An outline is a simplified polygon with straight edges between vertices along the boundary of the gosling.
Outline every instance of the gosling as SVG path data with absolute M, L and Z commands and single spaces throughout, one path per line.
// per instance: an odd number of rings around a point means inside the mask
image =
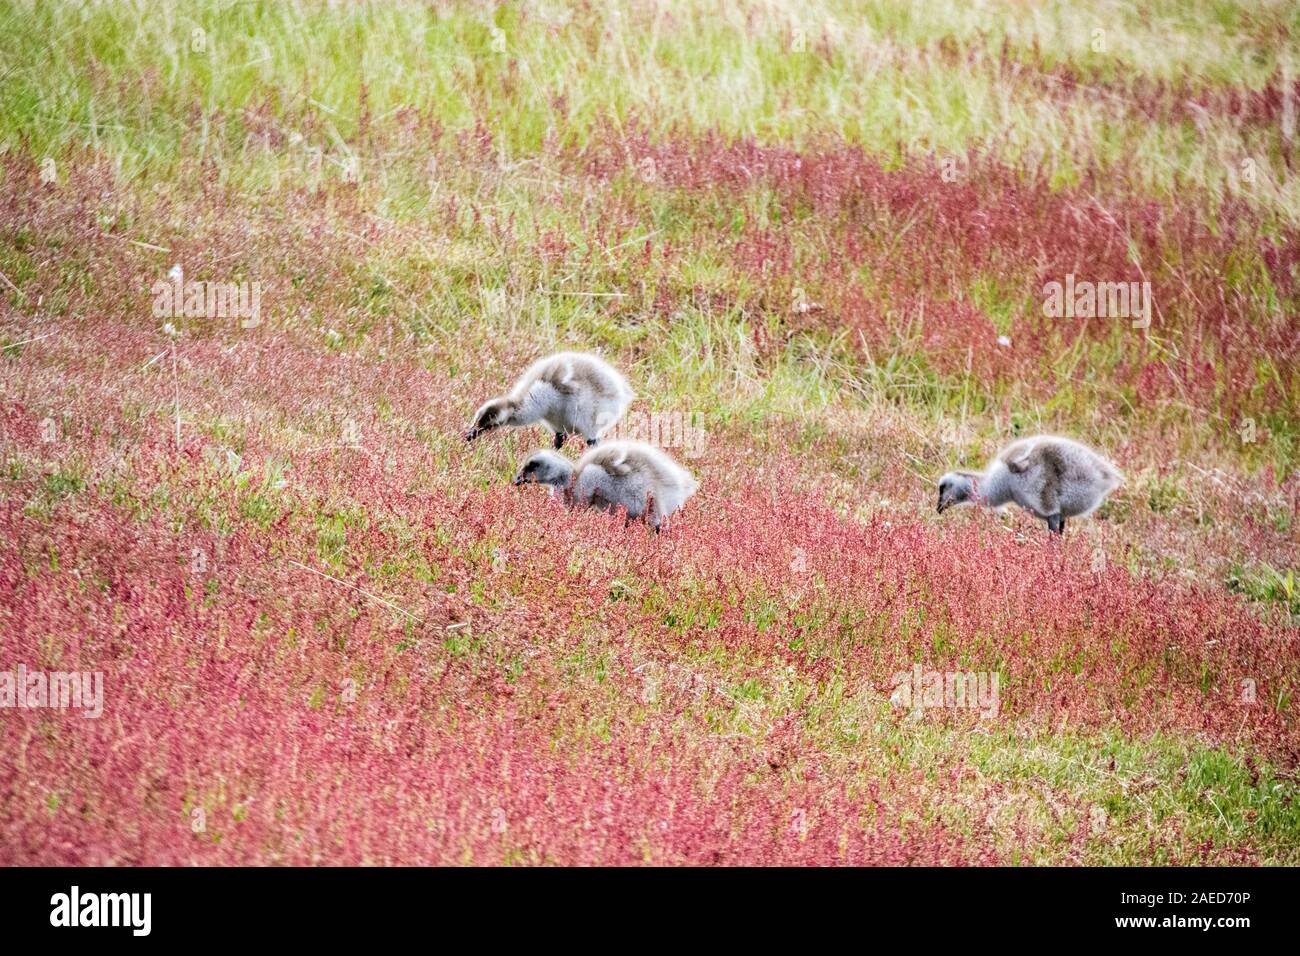
M 581 434 L 589 445 L 595 445 L 606 431 L 617 422 L 635 396 L 623 376 L 601 358 L 585 353 L 563 352 L 538 360 L 525 371 L 508 394 L 485 402 L 474 415 L 473 424 L 464 434 L 465 441 L 472 441 L 482 433 L 500 427 L 523 427 L 540 422 L 554 432 L 554 448 L 560 449 L 570 434 Z
M 589 507 L 607 511 L 625 510 L 627 523 L 643 517 L 658 534 L 671 515 L 680 509 L 699 486 L 691 474 L 663 451 L 645 443 L 619 440 L 588 451 L 574 464 L 552 450 L 539 450 L 525 461 L 513 482 L 517 486 L 532 483 L 548 485 L 572 507 Z
M 937 512 L 963 505 L 979 505 L 998 509 L 1014 502 L 1046 522 L 1050 533 L 1063 535 L 1066 519 L 1090 515 L 1124 479 L 1115 466 L 1096 452 L 1073 440 L 1056 436 L 1034 436 L 1014 442 L 999 453 L 982 474 L 968 471 L 950 471 L 940 479 Z

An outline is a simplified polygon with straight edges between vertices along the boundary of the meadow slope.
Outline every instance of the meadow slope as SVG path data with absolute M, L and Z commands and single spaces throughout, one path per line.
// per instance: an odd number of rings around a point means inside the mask
M 104 713 L 0 709 L 0 863 L 882 864 L 1300 863 L 1300 589 L 1300 187 L 1295 173 L 1300 14 L 1290 3 L 837 3 L 269 3 L 10 3 L 0 18 L 0 669 L 103 671 Z M 658 431 L 703 486 L 662 537 L 601 514 L 575 514 L 508 480 L 543 430 L 461 439 L 473 409 L 537 356 L 563 347 L 599 351 L 626 371 L 638 395 L 628 426 Z M 951 466 L 977 466 L 1015 435 L 1066 432 L 1108 451 L 1127 479 L 1104 509 L 1056 543 L 1027 515 L 934 514 L 934 479 Z M 1046 317 L 1042 289 L 1066 276 L 1151 285 L 1152 319 Z M 258 287 L 258 315 L 159 314 L 156 284 L 168 278 Z M 898 705 L 900 673 L 997 675 L 997 707 Z

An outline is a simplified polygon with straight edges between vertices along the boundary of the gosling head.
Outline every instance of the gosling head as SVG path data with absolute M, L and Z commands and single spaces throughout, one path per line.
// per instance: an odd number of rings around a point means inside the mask
M 539 450 L 525 460 L 513 482 L 517 486 L 533 483 L 548 485 L 554 488 L 564 488 L 568 486 L 573 473 L 573 465 L 568 459 L 552 450 Z
M 953 471 L 946 474 L 939 480 L 939 494 L 937 508 L 937 512 L 941 513 L 949 508 L 966 505 L 972 505 L 976 503 L 976 477 L 973 473 L 967 472 Z
M 467 442 L 472 441 L 482 433 L 508 424 L 516 409 L 515 403 L 509 397 L 499 397 L 491 400 L 483 404 L 474 415 L 473 423 L 464 433 L 464 437 Z

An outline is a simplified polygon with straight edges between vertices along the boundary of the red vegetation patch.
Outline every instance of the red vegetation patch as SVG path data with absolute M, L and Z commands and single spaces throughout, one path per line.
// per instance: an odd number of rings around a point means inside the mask
M 1194 208 L 1162 204 L 1122 188 L 1103 191 L 1093 172 L 1082 186 L 1063 189 L 990 160 L 959 156 L 957 180 L 945 181 L 939 165 L 912 161 L 898 169 L 888 168 L 859 148 L 830 143 L 801 150 L 712 135 L 660 138 L 633 124 L 596 138 L 573 161 L 583 174 L 607 181 L 653 163 L 656 187 L 708 196 L 766 188 L 777 196 L 782 228 L 748 229 L 729 243 L 727 259 L 761 281 L 774 312 L 785 314 L 796 286 L 827 308 L 815 321 L 833 328 L 856 325 L 874 349 L 890 343 L 896 330 L 887 324 L 864 322 L 863 299 L 876 303 L 879 313 L 910 317 L 963 296 L 966 290 L 996 276 L 1012 319 L 1013 356 L 1000 358 L 994 335 L 968 341 L 1002 377 L 1055 384 L 1041 358 L 1068 349 L 1077 338 L 1123 341 L 1122 358 L 1109 372 L 1118 384 L 1136 385 L 1146 366 L 1167 354 L 1123 318 L 1065 319 L 1044 316 L 1044 285 L 1072 274 L 1080 281 L 1151 284 L 1152 332 L 1213 356 L 1211 374 L 1185 376 L 1179 397 L 1236 413 L 1239 401 L 1278 406 L 1300 375 L 1300 336 L 1296 335 L 1293 300 L 1300 281 L 1300 233 L 1288 228 L 1274 239 L 1258 214 L 1239 201 L 1227 201 L 1210 226 Z M 1251 291 L 1225 288 L 1224 263 L 1240 263 L 1241 248 L 1259 248 L 1259 267 L 1284 305 L 1279 310 Z M 1280 378 L 1256 383 L 1255 361 L 1262 353 L 1276 366 Z M 698 249 L 729 240 L 699 236 Z M 1106 182 L 1125 182 L 1121 170 Z
M 10 711 L 1 762 L 4 863 L 366 862 L 765 863 L 991 862 L 992 831 L 955 832 L 931 812 L 975 783 L 959 762 L 920 782 L 822 751 L 802 715 L 736 742 L 710 732 L 707 706 L 731 706 L 721 688 L 667 687 L 654 706 L 646 705 L 645 667 L 689 661 L 693 653 L 719 647 L 818 686 L 834 675 L 865 700 L 882 700 L 895 673 L 912 668 L 998 672 L 1002 720 L 1041 730 L 1065 727 L 1188 732 L 1294 763 L 1300 734 L 1284 698 L 1296 690 L 1297 633 L 1264 625 L 1233 599 L 1138 579 L 1116 568 L 1094 575 L 1079 543 L 1015 542 L 972 525 L 944 536 L 914 521 L 845 522 L 812 499 L 762 487 L 695 500 L 661 538 L 602 515 L 571 515 L 545 498 L 500 485 L 481 491 L 433 476 L 424 446 L 389 432 L 376 453 L 292 454 L 291 483 L 264 528 L 242 518 L 269 476 L 249 451 L 247 484 L 225 480 L 202 464 L 214 448 L 197 435 L 178 459 L 165 427 L 135 437 L 132 474 L 230 527 L 220 535 L 193 518 L 179 523 L 119 490 L 117 505 L 90 489 L 59 506 L 52 524 L 24 512 L 34 481 L 11 482 L 0 509 L 0 533 L 19 546 L 0 554 L 0 659 L 43 669 L 104 671 L 105 713 L 98 721 L 51 711 Z M 8 405 L 9 438 L 25 456 L 41 452 L 27 413 Z M 322 559 L 321 521 L 342 513 L 337 502 L 364 509 Z M 977 715 L 944 710 L 925 719 L 975 726 Z M 1241 680 L 1255 681 L 1257 702 L 1241 702 Z

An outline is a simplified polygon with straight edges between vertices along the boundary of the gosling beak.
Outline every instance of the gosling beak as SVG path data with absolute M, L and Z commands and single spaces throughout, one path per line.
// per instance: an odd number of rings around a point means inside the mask
M 471 427 L 463 433 L 463 437 L 466 442 L 472 442 L 478 435 L 480 431 L 477 427 Z
M 945 509 L 945 504 L 941 499 L 937 506 L 937 513 L 942 514 Z
M 517 475 L 513 480 L 513 485 L 517 487 L 523 485 L 527 483 L 527 479 L 522 475 Z

